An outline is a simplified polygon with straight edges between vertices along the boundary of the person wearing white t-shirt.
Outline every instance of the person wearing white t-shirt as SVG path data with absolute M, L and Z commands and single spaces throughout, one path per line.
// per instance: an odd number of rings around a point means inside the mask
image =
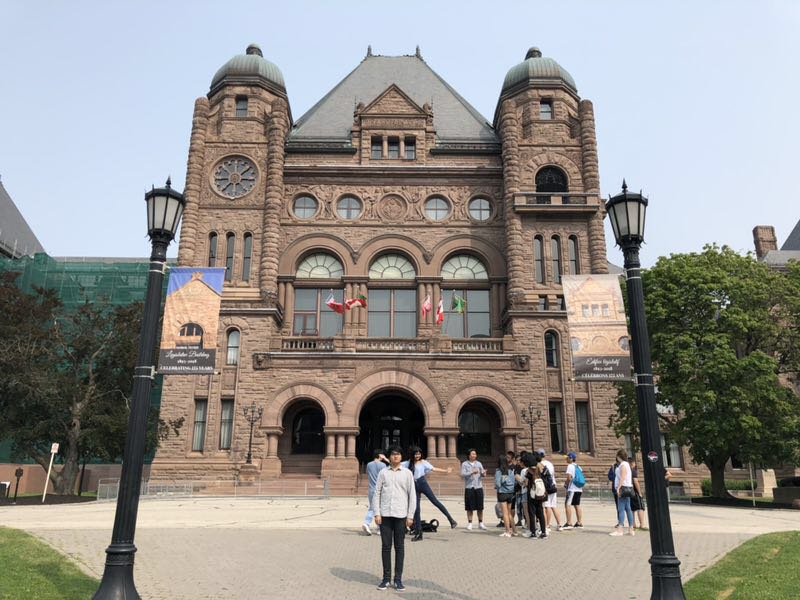
M 627 461 L 628 457 L 626 449 L 619 449 L 616 455 L 616 459 L 617 465 L 615 471 L 614 487 L 617 492 L 618 500 L 618 527 L 608 535 L 615 536 L 620 536 L 624 535 L 624 520 L 627 516 L 628 528 L 628 535 L 636 535 L 634 530 L 635 524 L 633 514 L 631 507 L 631 498 L 635 492 L 633 487 L 632 472 L 630 465 Z
M 554 516 L 557 526 L 557 531 L 562 531 L 563 527 L 560 520 L 560 515 L 557 506 L 557 491 L 550 494 L 543 504 L 547 530 L 549 534 L 551 520 Z M 555 468 L 552 462 L 546 459 L 546 452 L 543 447 L 538 450 L 542 465 L 548 470 L 552 478 L 554 485 L 557 485 L 555 472 Z
M 566 523 L 563 529 L 567 530 L 575 528 L 583 528 L 582 517 L 582 508 L 580 504 L 582 492 L 582 488 L 575 485 L 574 480 L 578 466 L 577 463 L 577 456 L 574 452 L 570 452 L 567 456 L 569 463 L 566 470 L 566 478 L 565 487 L 567 492 L 567 496 L 565 501 Z M 572 512 L 573 508 L 576 514 L 576 520 L 572 525 Z

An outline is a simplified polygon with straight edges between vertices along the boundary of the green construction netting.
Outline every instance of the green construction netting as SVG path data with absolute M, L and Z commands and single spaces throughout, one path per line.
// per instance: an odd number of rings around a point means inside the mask
M 0 272 L 12 271 L 20 273 L 17 283 L 25 292 L 32 293 L 35 287 L 57 290 L 60 299 L 68 310 L 86 302 L 100 302 L 115 305 L 124 305 L 145 300 L 150 261 L 145 258 L 138 259 L 100 258 L 54 258 L 40 252 L 33 257 L 23 257 L 15 259 L 0 258 Z M 159 411 L 163 376 L 157 375 L 151 393 L 151 410 Z M 0 463 L 10 463 L 10 443 L 0 440 Z M 164 277 L 162 299 L 165 298 L 168 278 Z M 150 462 L 153 456 L 147 456 L 145 462 Z

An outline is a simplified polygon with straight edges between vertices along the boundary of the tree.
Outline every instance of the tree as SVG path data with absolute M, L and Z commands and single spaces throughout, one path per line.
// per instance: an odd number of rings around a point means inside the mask
M 12 438 L 12 449 L 15 456 L 32 458 L 45 469 L 48 465 L 50 442 L 59 441 L 63 466 L 50 475 L 57 494 L 74 494 L 81 461 L 93 456 L 112 462 L 121 456 L 127 429 L 133 369 L 136 361 L 142 309 L 140 304 L 120 306 L 86 302 L 73 310 L 66 310 L 51 290 L 35 289 L 33 294 L 25 294 L 15 285 L 16 274 L 7 273 L 0 276 L 0 436 Z M 159 431 L 179 428 L 181 423 L 159 424 L 158 415 L 152 414 L 149 436 L 152 447 L 157 442 Z
M 711 474 L 713 496 L 725 498 L 724 468 L 732 456 L 758 464 L 775 464 L 799 459 L 800 399 L 794 391 L 782 384 L 779 376 L 783 367 L 790 365 L 795 351 L 790 339 L 796 329 L 791 326 L 792 283 L 785 275 L 773 271 L 750 256 L 740 256 L 729 247 L 705 246 L 703 252 L 662 257 L 643 277 L 647 315 L 659 402 L 672 407 L 675 415 L 663 416 L 662 426 L 677 443 L 687 446 L 694 462 L 706 464 Z M 623 389 L 618 401 L 619 415 L 611 421 L 618 433 L 637 422 L 631 394 Z

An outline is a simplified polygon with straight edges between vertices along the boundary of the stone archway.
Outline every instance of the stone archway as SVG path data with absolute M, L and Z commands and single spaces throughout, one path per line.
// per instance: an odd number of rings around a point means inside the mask
M 481 398 L 477 398 L 466 402 L 460 409 L 458 413 L 458 424 L 459 430 L 457 442 L 457 455 L 460 459 L 465 460 L 470 450 L 474 449 L 486 467 L 494 466 L 496 457 L 505 451 L 504 442 L 501 435 L 500 416 L 493 405 Z
M 425 426 L 425 418 L 421 407 L 417 401 L 407 394 L 393 390 L 384 390 L 372 396 L 361 408 L 358 419 L 359 431 L 356 441 L 356 455 L 361 467 L 371 460 L 375 449 L 384 451 L 390 446 L 396 445 L 401 447 L 405 453 L 411 444 L 426 449 Z
M 322 464 L 325 453 L 325 413 L 319 403 L 309 398 L 296 398 L 286 409 L 283 414 L 281 423 L 283 432 L 278 441 L 277 453 L 281 463 L 281 473 L 285 474 L 319 476 L 321 472 Z

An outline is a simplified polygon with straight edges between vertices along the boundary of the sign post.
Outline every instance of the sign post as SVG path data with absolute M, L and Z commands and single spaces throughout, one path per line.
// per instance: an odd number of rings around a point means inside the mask
M 42 498 L 42 502 L 44 504 L 47 492 L 47 488 L 49 484 L 49 479 L 52 468 L 55 455 L 58 453 L 59 447 L 59 443 L 53 443 L 51 446 L 51 456 L 44 487 Z

